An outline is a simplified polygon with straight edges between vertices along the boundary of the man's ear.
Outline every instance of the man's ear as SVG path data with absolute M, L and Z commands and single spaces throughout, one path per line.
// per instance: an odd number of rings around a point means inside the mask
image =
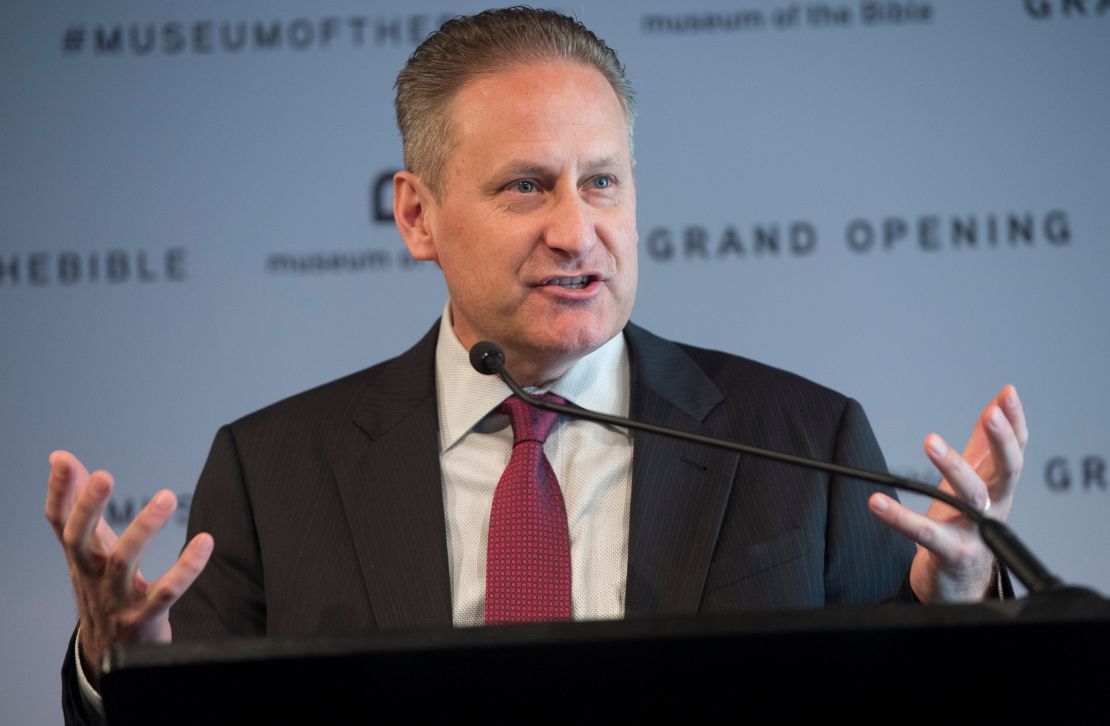
M 417 260 L 438 261 L 433 232 L 433 222 L 435 210 L 435 200 L 426 186 L 416 175 L 408 171 L 400 171 L 393 176 L 394 193 L 393 198 L 394 216 L 396 224 L 412 257 Z

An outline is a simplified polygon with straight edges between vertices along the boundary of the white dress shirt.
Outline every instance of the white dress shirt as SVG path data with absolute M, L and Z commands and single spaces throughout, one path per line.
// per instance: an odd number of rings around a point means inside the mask
M 498 377 L 479 374 L 470 366 L 468 354 L 453 332 L 448 311 L 444 310 L 436 350 L 436 387 L 440 435 L 440 459 L 452 593 L 453 621 L 456 627 L 483 625 L 484 619 L 485 574 L 489 520 L 494 491 L 511 455 L 513 437 L 508 417 L 493 410 L 512 393 Z M 632 438 L 626 431 L 605 425 L 560 417 L 543 446 L 561 487 L 567 512 L 571 554 L 572 616 L 574 620 L 617 619 L 624 615 L 632 470 Z M 618 335 L 581 360 L 546 389 L 578 405 L 605 413 L 628 416 L 630 383 L 628 356 L 623 334 Z

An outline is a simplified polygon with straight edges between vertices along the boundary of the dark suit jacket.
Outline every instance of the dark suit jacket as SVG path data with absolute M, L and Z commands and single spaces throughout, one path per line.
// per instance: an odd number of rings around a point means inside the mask
M 212 562 L 172 612 L 175 638 L 204 638 L 235 634 L 297 635 L 324 632 L 450 626 L 452 613 L 438 452 L 438 419 L 433 378 L 437 327 L 401 357 L 275 404 L 220 430 L 192 501 L 189 532 L 210 531 L 217 542 Z M 865 503 L 874 486 L 839 481 L 826 475 L 639 433 L 635 434 L 626 609 L 627 617 L 865 603 L 890 598 L 905 579 L 914 547 L 874 521 Z M 861 408 L 854 401 L 790 374 L 730 355 L 674 344 L 631 324 L 626 331 L 630 351 L 632 416 L 651 422 L 867 468 L 884 468 L 883 459 Z
M 437 327 L 400 357 L 272 405 L 219 430 L 191 504 L 189 534 L 212 532 L 217 546 L 208 567 L 170 613 L 175 640 L 242 635 L 288 635 L 451 626 L 452 618 L 442 491 L 438 461 L 438 420 L 433 374 Z M 626 617 L 872 603 L 891 598 L 905 581 L 914 547 L 873 520 L 865 502 L 876 486 L 636 432 L 634 442 Z M 735 356 L 673 343 L 630 324 L 625 331 L 631 357 L 631 416 L 650 422 L 864 468 L 884 469 L 883 457 L 858 403 L 794 375 Z

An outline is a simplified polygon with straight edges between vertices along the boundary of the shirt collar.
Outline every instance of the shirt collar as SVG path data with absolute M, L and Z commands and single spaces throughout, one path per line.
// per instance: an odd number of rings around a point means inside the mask
M 450 449 L 506 398 L 513 393 L 497 376 L 480 374 L 470 366 L 468 353 L 454 333 L 450 318 L 450 305 L 448 301 L 441 318 L 436 350 L 436 382 L 441 454 Z M 580 359 L 569 370 L 546 389 L 582 407 L 614 415 L 627 416 L 629 411 L 630 389 L 629 360 L 623 333 L 615 336 L 599 348 Z

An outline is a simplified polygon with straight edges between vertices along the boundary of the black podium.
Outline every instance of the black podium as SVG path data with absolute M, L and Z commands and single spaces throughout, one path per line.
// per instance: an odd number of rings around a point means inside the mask
M 904 605 L 672 619 L 535 625 L 294 640 L 254 639 L 113 649 L 101 683 L 110 723 L 367 723 L 463 717 L 505 722 L 650 718 L 757 723 L 844 716 L 854 723 L 957 722 L 997 723 L 1000 718 L 1027 720 L 1040 709 L 1048 709 L 1054 723 L 1110 723 L 1110 618 L 1102 611 L 1037 616 L 1013 602 L 993 605 L 930 607 Z

